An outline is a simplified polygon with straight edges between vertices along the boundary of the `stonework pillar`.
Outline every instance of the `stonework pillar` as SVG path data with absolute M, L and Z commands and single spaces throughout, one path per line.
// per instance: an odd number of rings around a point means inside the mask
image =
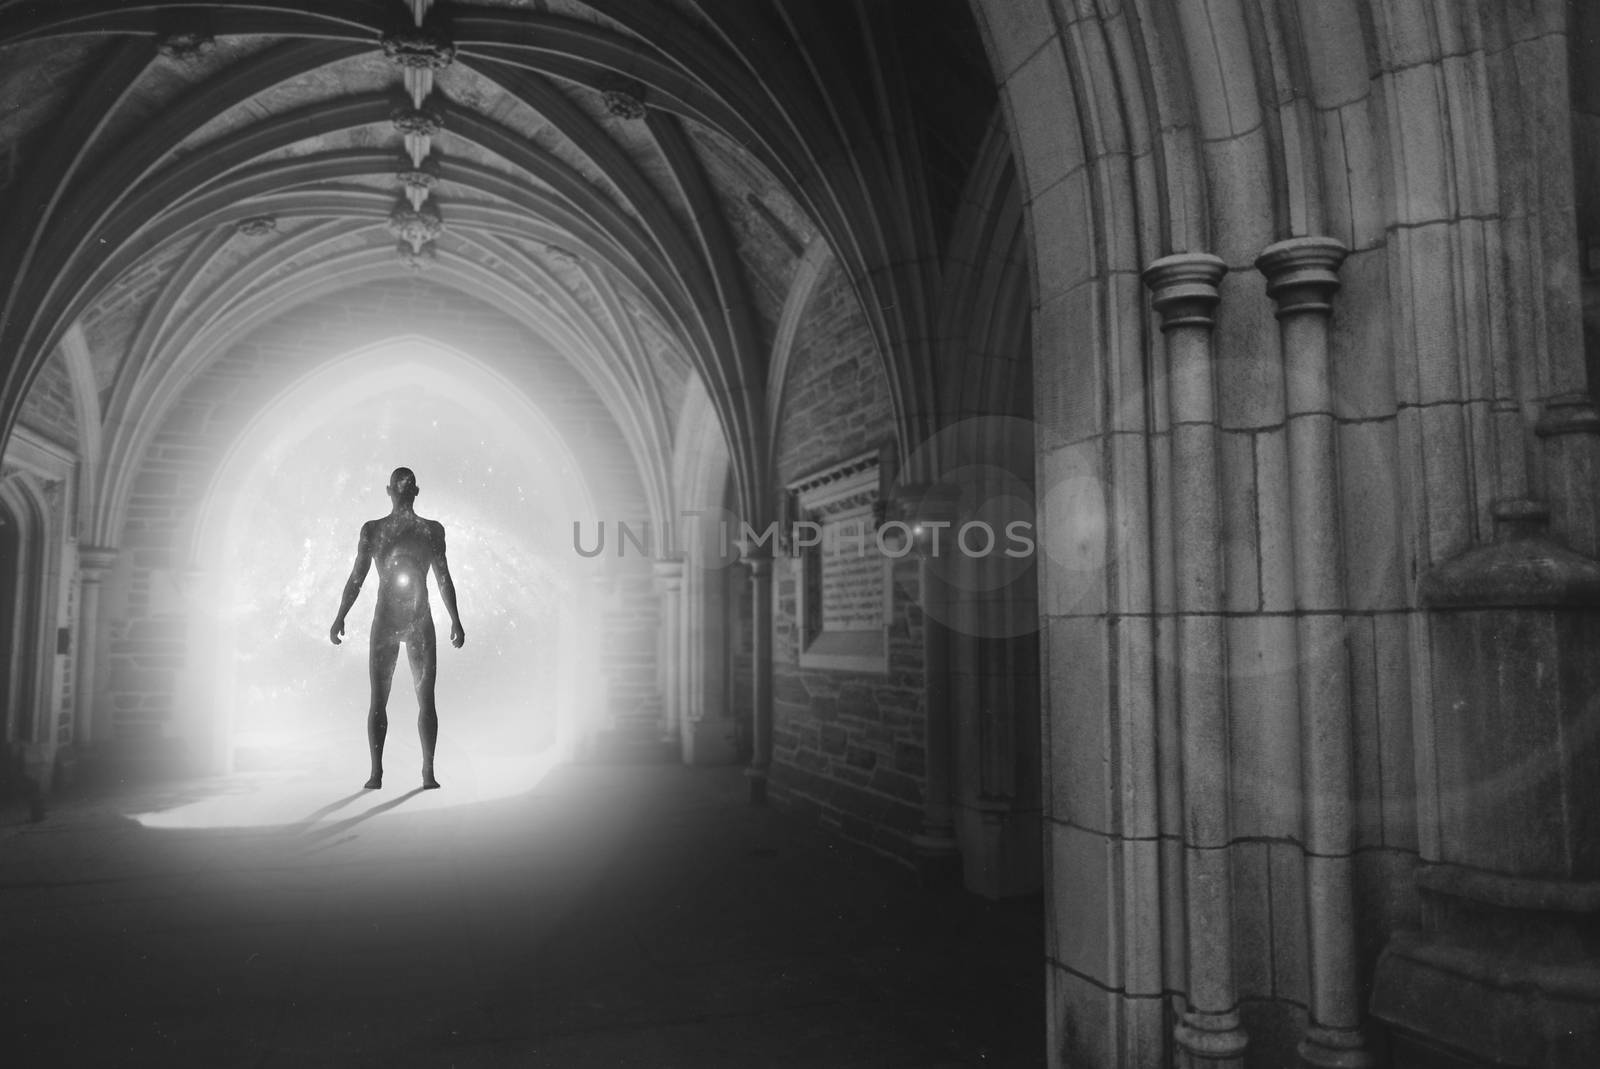
M 752 761 L 746 770 L 751 804 L 765 805 L 767 782 L 772 756 L 773 709 L 773 657 L 772 634 L 773 619 L 772 578 L 773 573 L 771 551 L 767 545 L 747 545 L 741 547 L 744 565 L 749 569 L 752 599 Z
M 578 728 L 571 742 L 576 753 L 592 759 L 598 752 L 601 739 L 615 727 L 611 700 L 612 682 L 612 634 L 609 623 L 610 604 L 613 599 L 611 575 L 604 571 L 596 571 L 586 576 L 581 587 L 586 603 L 587 614 L 595 631 L 594 639 L 600 651 L 595 663 L 594 677 L 576 691 L 583 705 L 573 713 Z
M 1435 729 L 1427 744 L 1438 781 L 1437 849 L 1426 851 L 1416 881 L 1422 904 L 1421 931 L 1396 932 L 1377 963 L 1372 1012 L 1389 1025 L 1396 1066 L 1532 1066 L 1567 1069 L 1600 1065 L 1600 783 L 1600 564 L 1548 537 L 1548 510 L 1538 502 L 1510 500 L 1495 503 L 1496 539 L 1432 568 L 1420 582 L 1434 664 L 1431 695 Z
M 714 566 L 701 559 L 691 559 L 686 564 L 683 581 L 685 673 L 681 690 L 684 701 L 681 717 L 681 757 L 686 764 L 730 764 L 736 760 L 736 730 L 725 687 L 727 649 L 724 587 L 727 571 L 718 561 Z
M 660 597 L 662 636 L 659 655 L 662 659 L 660 677 L 663 694 L 663 738 L 678 747 L 684 712 L 683 687 L 686 676 L 684 669 L 684 637 L 682 595 L 684 563 L 680 560 L 658 560 L 653 563 Z
M 951 637 L 948 623 L 951 608 L 944 557 L 956 554 L 955 504 L 951 487 L 923 486 L 903 506 L 905 522 L 911 523 L 921 561 L 919 571 L 922 600 L 922 625 L 924 677 L 924 738 L 925 760 L 922 829 L 912 840 L 927 874 L 958 862 L 959 853 L 955 832 L 954 787 L 954 736 L 950 698 Z
M 1240 1067 L 1248 1039 L 1241 1023 L 1234 963 L 1229 797 L 1229 738 L 1227 709 L 1223 555 L 1213 331 L 1219 284 L 1227 269 L 1222 259 L 1201 252 L 1162 257 L 1143 272 L 1164 334 L 1171 431 L 1178 685 L 1187 945 L 1186 1008 L 1174 1031 L 1184 1066 Z
M 1354 820 L 1354 761 L 1348 663 L 1341 610 L 1345 596 L 1339 520 L 1337 449 L 1329 342 L 1330 300 L 1339 287 L 1338 270 L 1348 252 L 1340 241 L 1306 236 L 1271 245 L 1256 262 L 1276 305 L 1285 370 L 1291 526 L 1293 545 L 1298 691 L 1302 751 L 1303 826 L 1310 977 L 1306 1033 L 1298 1051 L 1304 1066 L 1353 1067 L 1372 1065 L 1361 1030 L 1362 1002 L 1358 979 L 1353 882 Z
M 80 546 L 78 553 L 80 589 L 75 696 L 75 722 L 73 736 L 76 745 L 85 747 L 111 737 L 112 727 L 108 719 L 102 723 L 96 723 L 95 698 L 100 620 L 100 597 L 104 578 L 114 564 L 118 551 L 112 548 Z
M 189 770 L 195 774 L 226 774 L 234 771 L 233 734 L 236 724 L 224 710 L 232 708 L 232 702 L 219 695 L 218 667 L 233 645 L 232 624 L 221 622 L 207 596 L 208 592 L 218 588 L 211 571 L 192 567 L 181 572 L 180 589 L 185 604 L 187 625 L 184 658 L 177 691 L 177 714 L 181 719 L 184 734 L 192 743 L 187 759 Z M 224 637 L 224 627 L 230 636 Z

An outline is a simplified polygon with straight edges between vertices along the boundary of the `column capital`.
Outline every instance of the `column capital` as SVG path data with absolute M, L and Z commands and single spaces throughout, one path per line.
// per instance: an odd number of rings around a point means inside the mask
M 1209 329 L 1214 325 L 1214 309 L 1220 299 L 1219 284 L 1229 268 L 1221 258 L 1207 253 L 1179 253 L 1160 258 L 1148 265 L 1141 278 L 1152 292 L 1152 305 L 1161 316 L 1163 332 L 1182 326 L 1197 326 Z
M 114 564 L 120 551 L 112 547 L 80 545 L 78 549 L 79 568 L 83 578 L 93 581 L 99 581 Z
M 1340 286 L 1338 271 L 1349 251 L 1341 241 L 1327 237 L 1298 237 L 1275 243 L 1263 251 L 1256 261 L 1256 267 L 1267 279 L 1267 294 L 1277 302 L 1278 318 L 1304 313 L 1331 314 L 1331 298 Z

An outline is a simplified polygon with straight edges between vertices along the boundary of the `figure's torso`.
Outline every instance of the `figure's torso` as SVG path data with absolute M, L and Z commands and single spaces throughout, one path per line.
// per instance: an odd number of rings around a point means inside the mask
M 426 579 L 437 553 L 439 524 L 416 516 L 391 515 L 365 524 L 362 532 L 379 577 L 375 621 L 401 628 L 430 619 Z

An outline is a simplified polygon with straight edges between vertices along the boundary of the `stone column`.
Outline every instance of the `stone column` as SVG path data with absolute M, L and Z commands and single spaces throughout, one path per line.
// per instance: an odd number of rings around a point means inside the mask
M 955 865 L 960 857 L 954 826 L 954 753 L 950 687 L 951 634 L 948 624 L 951 602 L 945 576 L 956 550 L 955 510 L 952 487 L 922 486 L 911 492 L 903 506 L 905 521 L 911 523 L 920 560 L 919 572 L 922 600 L 922 646 L 924 670 L 924 788 L 922 830 L 912 839 L 926 877 Z
M 1162 257 L 1143 272 L 1164 332 L 1171 429 L 1178 691 L 1184 843 L 1184 891 L 1187 935 L 1187 1008 L 1173 1031 L 1185 1066 L 1240 1067 L 1248 1039 L 1240 1021 L 1234 964 L 1229 798 L 1229 739 L 1225 681 L 1227 653 L 1223 616 L 1224 580 L 1213 332 L 1219 282 L 1228 269 L 1220 258 L 1199 252 Z
M 1600 806 L 1600 657 L 1600 563 L 1550 538 L 1548 509 L 1533 500 L 1495 502 L 1496 539 L 1430 569 L 1419 583 L 1435 665 L 1430 696 L 1438 724 L 1428 743 L 1438 775 L 1438 853 L 1424 858 L 1415 878 L 1422 902 L 1421 930 L 1394 933 L 1378 962 L 1371 1001 L 1373 1015 L 1389 1024 L 1395 1065 L 1530 1066 L 1570 1069 L 1600 1065 Z
M 1322 1067 L 1371 1066 L 1362 1031 L 1362 1002 L 1357 969 L 1353 882 L 1354 822 L 1353 818 L 1354 764 L 1348 665 L 1341 611 L 1345 596 L 1339 523 L 1337 448 L 1328 336 L 1332 297 L 1340 285 L 1337 272 L 1348 251 L 1338 240 L 1305 236 L 1278 243 L 1265 250 L 1255 264 L 1267 279 L 1267 292 L 1276 302 L 1285 372 L 1302 758 L 1303 824 L 1310 978 L 1306 1033 L 1298 1050 L 1303 1065 Z
M 744 564 L 749 569 L 752 599 L 752 746 L 751 763 L 746 769 L 751 804 L 765 805 L 767 781 L 771 761 L 773 720 L 772 615 L 772 560 L 770 547 L 763 545 L 743 545 L 741 549 Z
M 234 648 L 234 624 L 218 615 L 210 595 L 216 588 L 214 575 L 206 569 L 191 567 L 181 571 L 179 583 L 187 622 L 182 666 L 179 673 L 178 714 L 184 726 L 184 734 L 193 744 L 187 755 L 188 770 L 194 774 L 226 774 L 234 771 L 233 737 L 237 712 L 233 696 L 218 693 L 224 653 Z
M 686 764 L 727 764 L 735 761 L 735 728 L 725 691 L 727 618 L 724 595 L 725 572 L 721 561 L 714 563 L 692 558 L 686 565 L 683 584 L 685 669 L 682 691 L 685 702 L 681 718 L 681 757 Z
M 663 641 L 661 645 L 662 667 L 661 676 L 664 695 L 664 723 L 663 738 L 678 748 L 685 705 L 683 699 L 683 686 L 686 676 L 684 669 L 684 636 L 682 594 L 684 566 L 682 560 L 657 560 L 653 564 L 659 591 Z
M 80 589 L 76 671 L 74 743 L 84 747 L 111 736 L 111 723 L 96 723 L 95 700 L 100 619 L 100 597 L 103 580 L 115 562 L 118 550 L 105 547 L 80 546 L 78 553 Z

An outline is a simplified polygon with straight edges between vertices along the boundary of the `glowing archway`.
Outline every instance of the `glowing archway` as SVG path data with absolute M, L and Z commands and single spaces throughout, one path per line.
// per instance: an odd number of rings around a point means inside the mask
M 381 489 L 389 467 L 412 463 L 409 451 L 437 431 L 401 421 L 406 434 L 382 436 L 394 456 L 362 463 L 358 479 L 339 471 L 339 457 L 302 477 L 330 482 L 324 494 L 327 512 L 312 518 L 316 532 L 339 531 L 336 549 L 323 534 L 309 533 L 307 517 L 275 515 L 262 532 L 264 504 L 276 488 L 278 468 L 375 412 L 453 409 L 487 449 L 467 463 L 419 470 L 423 514 L 442 502 L 469 643 L 462 654 L 481 657 L 473 671 L 447 646 L 440 650 L 441 756 L 460 743 L 464 719 L 458 702 L 454 738 L 447 696 L 479 683 L 486 664 L 480 659 L 499 631 L 521 629 L 524 653 L 506 660 L 529 663 L 528 647 L 555 677 L 521 689 L 545 711 L 537 755 L 499 741 L 459 754 L 454 789 L 440 802 L 474 800 L 528 788 L 552 761 L 572 751 L 590 713 L 584 693 L 595 672 L 595 651 L 586 642 L 596 633 L 581 595 L 582 588 L 569 572 L 571 521 L 595 516 L 579 463 L 544 414 L 520 391 L 483 363 L 442 343 L 415 335 L 392 338 L 328 362 L 263 405 L 218 466 L 193 528 L 192 647 L 197 653 L 187 681 L 185 734 L 208 754 L 211 768 L 234 768 L 235 743 L 251 730 L 258 738 L 277 730 L 279 744 L 306 744 L 306 722 L 271 706 L 252 709 L 240 685 L 249 672 L 240 642 L 250 590 L 260 591 L 262 583 L 305 586 L 308 572 L 317 574 L 302 598 L 306 617 L 286 624 L 291 633 L 280 643 L 298 675 L 312 676 L 336 658 L 338 678 L 366 688 L 364 607 L 371 604 L 370 588 L 350 614 L 344 647 L 334 648 L 326 640 L 361 520 L 372 518 L 388 508 Z M 302 541 L 316 568 L 281 577 L 247 547 Z M 402 664 L 391 705 L 391 748 L 406 742 L 407 672 Z M 355 710 L 339 702 L 340 754 L 364 717 L 365 697 Z M 532 586 L 540 599 L 534 608 L 505 601 L 505 590 Z M 499 508 L 475 499 L 491 486 L 490 496 L 512 493 L 521 504 Z M 499 629 L 488 625 L 486 605 L 501 604 Z M 205 823 L 271 822 L 239 817 L 207 819 Z M 503 522 L 506 508 L 537 523 Z

